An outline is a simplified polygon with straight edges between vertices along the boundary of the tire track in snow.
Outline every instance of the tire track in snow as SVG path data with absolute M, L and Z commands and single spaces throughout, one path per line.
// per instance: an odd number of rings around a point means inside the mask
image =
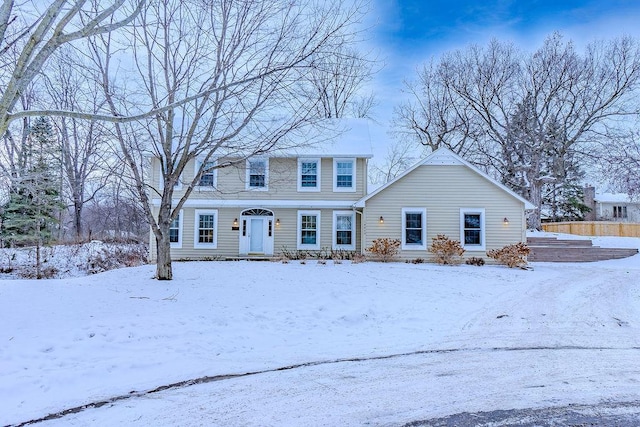
M 10 424 L 3 427 L 22 427 L 43 422 L 62 418 L 68 415 L 79 413 L 90 409 L 94 409 L 119 402 L 171 390 L 189 387 L 196 385 L 278 372 L 318 366 L 345 363 L 353 363 L 393 359 L 411 356 L 436 354 L 485 352 L 549 351 L 583 350 L 588 351 L 640 351 L 640 347 L 632 347 L 622 348 L 618 347 L 578 346 L 533 346 L 529 347 L 502 347 L 480 348 L 464 348 L 421 350 L 416 351 L 377 356 L 342 358 L 301 363 L 275 368 L 232 374 L 225 374 L 195 378 L 164 385 L 149 390 L 139 391 L 133 390 L 126 394 L 88 403 L 49 414 L 39 418 L 14 424 Z

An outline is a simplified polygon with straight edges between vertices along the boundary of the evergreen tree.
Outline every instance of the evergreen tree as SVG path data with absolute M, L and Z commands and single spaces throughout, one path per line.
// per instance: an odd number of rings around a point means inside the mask
M 57 214 L 60 209 L 60 197 L 58 183 L 55 178 L 56 172 L 51 162 L 55 137 L 51 124 L 46 118 L 40 117 L 34 121 L 34 125 L 30 129 L 30 146 L 32 150 L 28 155 L 26 170 L 22 171 L 20 176 L 13 178 L 9 199 L 3 210 L 1 232 L 4 241 L 14 246 L 31 245 L 36 246 L 36 277 L 41 278 L 40 257 L 40 248 L 50 243 L 57 223 Z

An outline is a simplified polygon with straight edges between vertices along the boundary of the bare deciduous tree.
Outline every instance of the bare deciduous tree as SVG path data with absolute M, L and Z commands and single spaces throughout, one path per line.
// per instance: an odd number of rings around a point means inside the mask
M 486 47 L 472 46 L 465 50 L 447 53 L 436 63 L 426 68 L 419 76 L 419 82 L 408 87 L 414 99 L 397 110 L 396 121 L 398 126 L 433 149 L 443 143 L 458 152 L 471 152 L 475 160 L 490 168 L 508 184 L 538 207 L 529 224 L 536 228 L 540 226 L 540 209 L 545 202 L 542 197 L 544 186 L 554 180 L 568 178 L 568 168 L 574 166 L 580 155 L 593 149 L 593 143 L 602 139 L 607 128 L 619 126 L 618 120 L 637 111 L 635 92 L 640 81 L 640 51 L 636 39 L 623 37 L 606 42 L 595 42 L 587 46 L 584 54 L 579 54 L 571 42 L 556 33 L 548 37 L 540 49 L 527 56 L 510 44 L 493 41 Z M 557 173 L 557 168 L 563 169 L 564 173 Z
M 116 40 L 105 35 L 96 39 L 92 46 L 95 64 L 102 70 L 104 92 L 112 113 L 134 111 L 141 108 L 158 113 L 152 118 L 127 125 L 115 124 L 121 152 L 134 177 L 137 193 L 142 201 L 156 242 L 157 279 L 172 279 L 169 227 L 208 167 L 222 168 L 285 145 L 289 134 L 313 122 L 314 104 L 300 95 L 301 75 L 315 66 L 325 53 L 338 50 L 348 43 L 361 12 L 360 5 L 345 7 L 338 1 L 319 2 L 312 0 L 291 3 L 274 0 L 222 0 L 213 2 L 202 0 L 160 0 L 150 4 L 137 20 L 131 34 L 140 91 L 120 96 L 111 60 Z M 159 160 L 162 179 L 161 187 L 148 189 L 140 159 L 146 154 Z M 193 178 L 184 176 L 185 166 L 196 159 L 201 160 Z M 182 186 L 180 197 L 174 200 L 174 188 L 179 182 Z M 208 162 L 215 158 L 219 160 L 214 167 Z

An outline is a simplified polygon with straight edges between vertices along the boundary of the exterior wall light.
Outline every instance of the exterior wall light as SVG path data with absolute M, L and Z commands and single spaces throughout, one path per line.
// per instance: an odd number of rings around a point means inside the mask
M 380 216 L 379 219 L 379 223 L 382 224 L 384 223 L 384 219 L 383 216 Z
M 503 220 L 503 225 L 507 226 L 508 224 L 509 226 L 509 221 L 507 217 L 506 216 Z
M 238 219 L 236 218 L 235 217 L 233 221 L 233 225 L 234 227 L 238 226 Z
M 280 224 L 280 219 L 278 219 L 280 218 L 276 219 L 276 224 L 275 222 L 276 226 L 278 226 L 279 228 Z

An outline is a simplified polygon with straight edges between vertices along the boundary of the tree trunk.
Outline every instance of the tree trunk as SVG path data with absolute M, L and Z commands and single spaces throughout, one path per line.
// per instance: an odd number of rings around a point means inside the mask
M 530 180 L 529 196 L 529 200 L 532 204 L 536 206 L 536 209 L 529 215 L 527 223 L 529 228 L 536 230 L 541 230 L 541 217 L 542 195 L 542 189 L 543 185 L 542 181 L 534 178 Z
M 156 279 L 161 280 L 172 280 L 172 268 L 170 247 L 170 243 L 168 235 L 168 231 L 164 236 L 164 238 L 160 238 L 156 237 L 156 255 L 157 259 L 156 264 Z

